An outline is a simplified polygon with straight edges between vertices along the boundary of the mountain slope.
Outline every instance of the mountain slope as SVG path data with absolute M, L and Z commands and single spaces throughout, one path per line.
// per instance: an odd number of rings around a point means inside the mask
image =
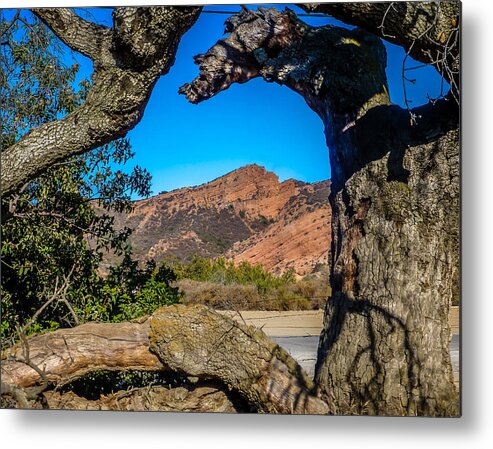
M 238 262 L 245 260 L 253 264 L 260 263 L 267 269 L 277 274 L 281 274 L 288 268 L 294 269 L 295 273 L 301 276 L 312 273 L 318 266 L 327 264 L 327 260 L 330 241 L 330 228 L 331 212 L 328 202 L 328 188 L 327 181 L 301 187 L 298 195 L 291 198 L 282 210 L 274 223 L 245 240 L 235 243 L 226 256 Z
M 330 238 L 330 208 L 328 204 L 329 181 L 309 184 L 290 179 L 281 183 L 276 175 L 257 165 L 248 165 L 198 187 L 188 187 L 164 193 L 135 203 L 134 211 L 129 214 L 117 214 L 114 219 L 118 227 L 127 226 L 135 230 L 130 239 L 136 257 L 142 260 L 153 258 L 157 261 L 176 257 L 183 260 L 189 260 L 196 254 L 208 257 L 225 256 L 239 262 L 243 260 L 264 265 L 268 269 L 279 274 L 292 267 L 300 277 L 313 272 L 317 264 L 326 264 Z

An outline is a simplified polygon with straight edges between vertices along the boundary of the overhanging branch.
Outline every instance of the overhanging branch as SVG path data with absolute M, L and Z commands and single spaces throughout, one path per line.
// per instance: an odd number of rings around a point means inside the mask
M 331 160 L 333 189 L 339 189 L 348 178 L 367 163 L 380 158 L 389 151 L 401 152 L 409 146 L 422 144 L 440 136 L 457 126 L 458 114 L 453 92 L 439 101 L 418 108 L 406 110 L 390 103 L 386 74 L 386 52 L 381 39 L 359 28 L 352 30 L 340 27 L 310 27 L 289 11 L 280 12 L 274 9 L 259 8 L 258 11 L 243 11 L 231 17 L 226 23 L 230 35 L 221 39 L 204 54 L 196 56 L 195 61 L 200 67 L 200 73 L 194 80 L 179 89 L 193 104 L 207 100 L 235 83 L 243 83 L 255 77 L 262 77 L 267 81 L 284 85 L 299 93 L 323 121 Z M 377 28 L 384 18 L 385 23 L 394 12 L 392 8 L 387 10 L 377 4 L 365 4 L 360 9 L 369 8 Z M 422 23 L 416 30 L 411 30 L 407 38 L 411 39 L 418 31 L 425 38 L 424 31 L 432 31 L 430 25 L 436 16 L 430 15 L 431 22 Z M 359 4 L 333 4 L 348 14 L 351 10 L 360 11 Z
M 434 66 L 440 74 L 451 84 L 452 90 L 458 92 L 459 80 L 459 56 L 460 48 L 459 37 L 460 1 L 412 2 L 396 1 L 394 2 L 377 2 L 373 3 L 345 2 L 314 4 L 298 4 L 301 8 L 308 12 L 325 13 L 346 23 L 360 27 L 388 41 L 404 48 L 415 60 Z
M 66 8 L 35 8 L 30 10 L 44 23 L 68 46 L 73 50 L 78 52 L 96 61 L 101 50 L 104 47 L 103 40 L 109 38 L 111 34 L 110 29 L 106 27 L 83 19 L 70 9 Z
M 158 78 L 169 71 L 174 62 L 178 44 L 182 36 L 198 18 L 201 7 L 175 7 L 131 8 L 125 16 L 124 27 L 120 22 L 112 31 L 86 21 L 69 10 L 59 8 L 35 11 L 69 46 L 93 58 L 94 62 L 93 84 L 83 105 L 62 119 L 44 124 L 30 131 L 14 144 L 1 153 L 1 194 L 6 195 L 12 193 L 54 164 L 75 155 L 84 153 L 123 136 L 139 122 L 153 88 Z M 114 50 L 123 43 L 132 42 L 131 33 L 132 24 L 137 25 L 139 35 L 148 40 L 141 45 L 126 45 L 124 53 Z M 127 8 L 119 8 L 119 15 L 124 14 Z M 147 50 L 143 59 L 142 49 Z

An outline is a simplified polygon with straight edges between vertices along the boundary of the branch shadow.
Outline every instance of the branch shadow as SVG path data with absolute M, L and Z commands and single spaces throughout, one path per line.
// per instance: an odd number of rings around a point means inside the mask
M 407 396 L 406 412 L 408 416 L 419 414 L 428 409 L 426 386 L 422 385 L 419 381 L 419 376 L 422 366 L 411 339 L 411 333 L 406 324 L 403 320 L 383 307 L 377 305 L 366 299 L 354 300 L 341 293 L 333 296 L 327 305 L 331 309 L 331 320 L 329 324 L 323 331 L 320 339 L 315 370 L 315 381 L 318 383 L 327 355 L 339 340 L 346 322 L 351 314 L 356 314 L 365 318 L 366 333 L 369 344 L 358 350 L 347 372 L 345 380 L 350 387 L 352 397 L 354 404 L 363 404 L 354 409 L 354 414 L 365 415 L 369 411 L 373 414 L 382 414 L 381 410 L 385 407 L 385 398 L 382 393 L 382 384 L 385 380 L 386 371 L 379 355 L 379 344 L 396 332 L 402 332 L 403 351 L 405 355 L 407 382 L 401 385 L 405 388 Z M 365 356 L 368 356 L 371 363 L 372 374 L 362 388 L 362 382 L 354 374 Z M 378 328 L 381 337 L 377 337 L 375 322 L 381 323 L 385 322 L 387 326 L 386 332 L 382 334 L 382 329 Z
M 358 154 L 344 154 L 344 159 L 339 156 L 330 158 L 339 162 L 340 170 L 333 170 L 341 174 L 336 178 L 332 179 L 334 192 L 340 190 L 348 179 L 370 163 L 379 160 L 387 154 L 389 155 L 387 163 L 388 175 L 387 181 L 394 181 L 407 182 L 410 173 L 404 166 L 404 159 L 406 152 L 409 148 L 430 143 L 443 136 L 448 132 L 458 128 L 460 115 L 458 103 L 452 97 L 446 97 L 439 100 L 420 106 L 409 111 L 397 105 L 379 105 L 367 111 L 364 116 L 357 120 L 354 126 L 343 132 L 344 139 L 354 142 L 354 147 L 359 149 Z M 410 113 L 417 117 L 416 122 L 411 122 Z M 334 148 L 329 148 L 329 152 L 335 152 Z

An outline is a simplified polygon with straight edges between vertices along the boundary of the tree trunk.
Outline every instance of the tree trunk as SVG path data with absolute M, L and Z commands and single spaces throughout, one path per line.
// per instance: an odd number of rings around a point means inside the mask
M 336 413 L 361 413 L 393 415 L 458 415 L 458 406 L 448 349 L 451 336 L 447 318 L 452 295 L 453 280 L 458 269 L 457 228 L 459 189 L 459 163 L 458 132 L 454 129 L 435 142 L 407 148 L 400 163 L 389 153 L 355 173 L 340 190 L 333 192 L 330 199 L 335 219 L 332 237 L 332 273 L 333 295 L 327 304 L 316 369 L 316 383 L 331 394 L 331 402 L 337 405 Z M 404 169 L 409 172 L 406 180 L 391 177 L 391 172 Z
M 201 71 L 200 76 L 179 90 L 192 102 L 198 103 L 215 95 L 235 82 L 241 83 L 258 76 L 289 87 L 303 96 L 307 103 L 321 118 L 324 124 L 332 171 L 330 202 L 332 207 L 331 281 L 333 297 L 327 304 L 316 370 L 316 382 L 319 390 L 330 397 L 331 412 L 339 414 L 422 415 L 457 415 L 458 407 L 449 354 L 450 331 L 447 317 L 452 295 L 453 280 L 458 270 L 459 156 L 458 107 L 452 96 L 409 111 L 390 104 L 385 72 L 386 62 L 385 48 L 379 39 L 359 29 L 349 30 L 333 27 L 311 28 L 289 12 L 280 13 L 272 8 L 255 11 L 243 11 L 226 21 L 226 30 L 232 33 L 196 59 Z

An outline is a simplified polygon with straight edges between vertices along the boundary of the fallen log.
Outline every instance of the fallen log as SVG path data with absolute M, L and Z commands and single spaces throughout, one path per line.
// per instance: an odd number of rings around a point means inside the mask
M 91 323 L 30 338 L 2 355 L 2 383 L 26 389 L 40 383 L 66 384 L 91 372 L 105 370 L 127 370 L 156 371 L 171 370 L 204 379 L 215 379 L 236 392 L 258 411 L 272 413 L 324 414 L 329 412 L 327 402 L 316 395 L 313 382 L 293 358 L 260 330 L 237 322 L 204 306 L 176 305 L 159 309 L 148 319 L 137 322 L 113 324 Z
M 313 393 L 314 383 L 294 359 L 283 349 L 269 338 L 260 330 L 237 322 L 206 307 L 198 305 L 192 306 L 176 305 L 160 309 L 153 314 L 150 321 L 151 331 L 150 348 L 165 365 L 177 371 L 194 376 L 219 379 L 235 390 L 261 412 L 276 413 L 327 414 L 329 409 L 327 403 Z
M 63 329 L 30 338 L 2 354 L 2 382 L 8 384 L 23 388 L 28 388 L 43 381 L 58 384 L 64 384 L 81 377 L 90 372 L 101 370 L 132 370 L 159 371 L 165 368 L 156 356 L 149 351 L 149 338 L 150 324 L 148 319 L 142 322 L 130 322 L 112 324 L 108 323 L 88 323 L 69 329 Z

